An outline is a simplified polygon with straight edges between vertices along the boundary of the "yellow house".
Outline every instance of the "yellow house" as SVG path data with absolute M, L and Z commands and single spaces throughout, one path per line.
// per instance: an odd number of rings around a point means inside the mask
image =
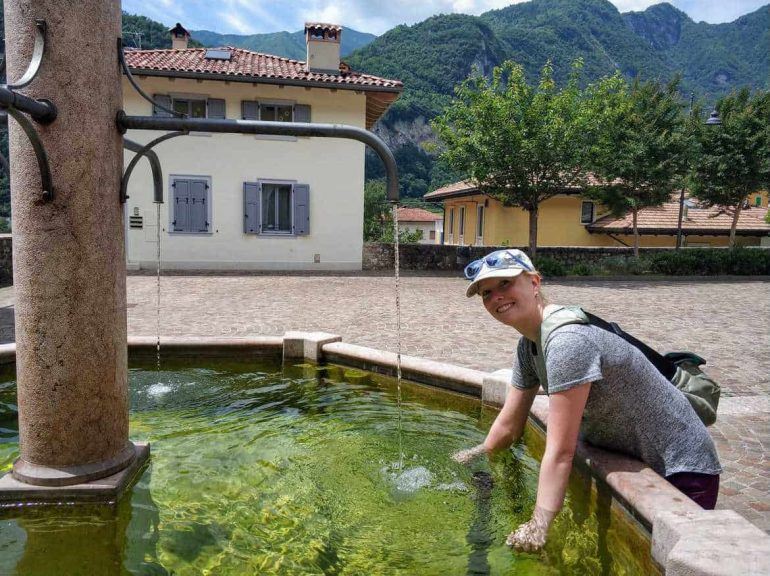
M 160 235 L 150 171 L 144 163 L 134 171 L 128 191 L 127 214 L 127 258 L 130 269 L 155 268 L 157 259 L 157 243 L 160 236 L 163 268 L 172 269 L 283 269 L 356 270 L 362 267 L 363 230 L 364 144 L 344 139 L 228 134 L 193 134 L 168 140 L 156 147 L 166 184 L 165 203 L 160 206 Z M 351 71 L 339 56 L 342 29 L 336 25 L 306 23 L 307 63 L 230 47 L 212 49 L 187 47 L 189 33 L 179 25 L 170 31 L 174 48 L 165 50 L 126 50 L 125 57 L 130 70 L 142 89 L 161 105 L 192 117 L 344 124 L 369 129 L 403 90 L 401 82 Z M 171 115 L 142 98 L 123 78 L 124 109 L 128 115 Z M 126 137 L 143 144 L 159 136 L 158 132 L 131 130 Z M 126 163 L 134 155 L 126 152 Z
M 456 245 L 501 246 L 526 246 L 529 242 L 529 213 L 517 207 L 506 207 L 501 202 L 481 193 L 473 182 L 463 181 L 445 186 L 425 195 L 425 200 L 442 202 L 444 207 L 444 243 Z M 633 232 L 630 214 L 620 219 L 607 214 L 605 208 L 582 195 L 579 188 L 567 190 L 541 203 L 539 210 L 537 242 L 539 246 L 633 246 Z M 685 246 L 727 246 L 733 213 L 714 208 L 701 208 L 694 200 L 686 199 L 682 227 Z M 660 207 L 641 210 L 637 216 L 641 247 L 675 247 L 679 209 L 678 195 Z M 768 211 L 768 198 L 766 191 L 750 197 L 738 218 L 737 241 L 739 245 L 770 245 L 770 225 L 763 220 Z

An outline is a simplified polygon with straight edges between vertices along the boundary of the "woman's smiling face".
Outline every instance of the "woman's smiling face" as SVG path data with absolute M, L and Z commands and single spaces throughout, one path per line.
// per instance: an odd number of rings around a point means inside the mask
M 490 278 L 479 282 L 479 293 L 486 309 L 498 321 L 515 328 L 523 324 L 527 325 L 539 318 L 540 313 L 536 296 L 539 290 L 540 278 L 536 275 L 521 274 L 512 278 Z

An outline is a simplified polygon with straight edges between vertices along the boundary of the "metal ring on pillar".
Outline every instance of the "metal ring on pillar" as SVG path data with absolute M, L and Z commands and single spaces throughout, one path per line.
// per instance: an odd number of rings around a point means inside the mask
M 22 88 L 28 85 L 34 80 L 38 73 L 40 68 L 45 50 L 46 35 L 47 27 L 45 20 L 41 19 L 35 20 L 36 28 L 35 42 L 32 57 L 26 71 L 21 78 L 16 82 L 7 84 L 7 88 L 12 89 L 17 89 Z
M 156 145 L 166 140 L 179 136 L 188 135 L 190 131 L 185 130 L 167 133 L 153 140 L 141 148 L 136 154 L 127 167 L 124 174 L 121 182 L 120 197 L 121 203 L 125 203 L 127 197 L 127 189 L 129 180 L 134 168 L 141 158 L 147 154 Z M 160 188 L 156 185 L 155 190 L 154 203 L 163 203 L 162 181 Z
M 45 202 L 51 201 L 54 195 L 51 172 L 47 154 L 43 145 L 34 127 L 31 122 L 24 114 L 12 107 L 5 108 L 10 116 L 12 116 L 25 132 L 34 150 L 38 163 L 40 173 L 42 190 L 42 200 Z

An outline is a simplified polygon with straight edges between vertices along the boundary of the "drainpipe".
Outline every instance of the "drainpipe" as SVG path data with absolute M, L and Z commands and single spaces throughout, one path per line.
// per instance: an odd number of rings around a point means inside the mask
M 118 194 L 123 161 L 122 138 L 113 121 L 122 104 L 121 75 L 114 45 L 121 32 L 120 2 L 116 0 L 81 0 L 77 3 L 58 0 L 5 0 L 5 21 L 9 79 L 20 79 L 33 57 L 36 19 L 46 20 L 46 41 L 38 76 L 19 90 L 25 97 L 13 98 L 3 91 L 1 102 L 29 113 L 39 136 L 38 149 L 34 148 L 18 119 L 8 122 L 14 231 L 13 252 L 20 457 L 13 466 L 13 477 L 24 483 L 45 486 L 73 485 L 112 475 L 124 469 L 137 458 L 135 448 L 128 440 L 127 349 L 125 263 L 123 213 Z M 40 144 L 51 161 L 49 174 L 53 189 L 41 197 Z M 57 113 L 54 120 L 44 102 L 53 99 Z

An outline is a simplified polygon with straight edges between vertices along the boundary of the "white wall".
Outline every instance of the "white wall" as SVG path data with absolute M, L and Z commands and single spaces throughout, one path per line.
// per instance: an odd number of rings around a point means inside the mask
M 232 134 L 214 134 L 203 136 L 180 136 L 155 147 L 163 169 L 166 203 L 161 205 L 161 246 L 163 267 L 167 269 L 307 269 L 332 270 L 361 268 L 363 230 L 364 145 L 356 141 L 324 138 L 299 138 L 291 140 Z M 283 87 L 247 83 L 140 77 L 139 83 L 148 94 L 193 94 L 226 99 L 228 118 L 241 118 L 241 100 L 283 100 L 312 105 L 312 122 L 348 124 L 361 127 L 365 125 L 365 94 L 352 91 L 321 88 Z M 243 230 L 243 182 L 260 179 L 290 180 L 310 185 L 310 235 L 295 237 L 275 237 L 245 234 Z M 148 163 L 143 159 L 133 172 L 126 209 L 127 218 L 137 210 L 144 218 L 144 229 L 127 229 L 128 267 L 154 269 L 156 265 L 156 206 L 153 202 L 152 179 Z M 198 235 L 169 233 L 170 175 L 210 177 L 211 233 Z M 124 78 L 123 87 L 125 112 L 131 115 L 151 115 L 151 105 L 139 96 Z M 162 133 L 131 130 L 125 136 L 144 144 Z M 125 161 L 129 162 L 134 153 L 126 152 Z M 315 254 L 320 255 L 320 263 L 314 263 Z
M 443 230 L 443 220 L 432 222 L 411 222 L 409 221 L 399 222 L 399 230 L 401 231 L 412 232 L 419 229 L 423 233 L 422 238 L 418 243 L 421 244 L 439 244 L 441 231 Z M 434 238 L 430 239 L 430 232 L 434 230 Z

